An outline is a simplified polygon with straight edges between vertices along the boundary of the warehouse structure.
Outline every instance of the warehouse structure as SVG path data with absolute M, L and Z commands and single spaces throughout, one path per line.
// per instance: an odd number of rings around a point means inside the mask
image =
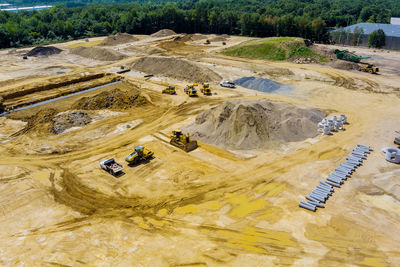
M 349 26 L 339 30 L 331 31 L 331 39 L 337 43 L 348 45 L 353 45 L 368 46 L 368 35 L 377 30 L 381 29 L 385 32 L 386 36 L 386 44 L 383 48 L 387 49 L 391 49 L 400 50 L 400 18 L 391 18 L 391 24 L 371 23 L 360 23 Z

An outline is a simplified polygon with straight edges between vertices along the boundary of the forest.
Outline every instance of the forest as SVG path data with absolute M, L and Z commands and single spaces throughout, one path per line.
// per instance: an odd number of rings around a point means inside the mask
M 0 48 L 16 47 L 49 43 L 88 37 L 107 35 L 119 32 L 125 32 L 133 34 L 150 34 L 164 28 L 168 28 L 180 33 L 211 33 L 262 37 L 275 36 L 297 36 L 320 42 L 329 42 L 329 29 L 344 27 L 359 22 L 366 22 L 389 23 L 391 16 L 400 16 L 400 0 L 394 0 L 178 0 L 172 1 L 160 0 L 151 2 L 142 0 L 131 2 L 125 0 L 101 1 L 46 1 L 45 4 L 56 4 L 53 8 L 37 11 L 28 11 L 12 12 L 0 11 Z M 15 0 L 13 4 L 41 4 L 41 1 Z

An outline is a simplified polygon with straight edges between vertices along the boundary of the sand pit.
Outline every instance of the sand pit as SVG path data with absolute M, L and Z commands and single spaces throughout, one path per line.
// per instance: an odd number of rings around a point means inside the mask
M 40 56 L 48 56 L 61 53 L 63 50 L 60 49 L 52 46 L 47 46 L 45 47 L 39 46 L 34 48 L 27 53 L 27 56 L 33 57 Z
M 117 34 L 110 36 L 106 37 L 100 44 L 100 46 L 112 46 L 126 43 L 133 42 L 138 40 L 139 39 L 127 33 L 117 33 Z
M 73 105 L 74 109 L 93 110 L 106 109 L 108 108 L 118 110 L 122 110 L 147 104 L 147 101 L 145 97 L 141 96 L 139 91 L 135 89 L 132 89 L 128 91 L 123 91 L 119 89 L 115 89 L 111 91 L 105 91 L 98 94 L 92 97 L 84 97 L 79 100 Z
M 111 50 L 103 48 L 93 47 L 77 47 L 70 50 L 70 54 L 74 54 L 87 58 L 102 61 L 115 61 L 120 60 L 125 58 L 126 56 L 118 52 Z
M 169 57 L 145 57 L 140 59 L 132 65 L 132 68 L 146 73 L 166 76 L 179 79 L 183 79 L 187 81 L 202 82 L 220 81 L 222 77 L 213 71 L 207 68 L 194 63 L 187 60 Z
M 176 35 L 176 34 L 173 30 L 167 29 L 163 29 L 159 31 L 150 35 L 152 37 L 167 37 L 172 35 Z
M 53 133 L 58 134 L 62 133 L 69 129 L 73 127 L 80 127 L 84 126 L 88 124 L 92 121 L 92 119 L 86 112 L 77 110 L 78 111 L 70 111 L 62 112 L 56 115 L 53 119 L 53 125 L 52 129 Z
M 241 86 L 246 88 L 255 90 L 268 93 L 274 92 L 278 90 L 283 91 L 287 91 L 292 89 L 292 87 L 291 86 L 276 82 L 275 81 L 264 78 L 248 77 L 242 77 L 242 78 L 235 80 L 234 83 Z
M 253 149 L 267 147 L 276 142 L 287 142 L 300 141 L 317 135 L 317 125 L 319 121 L 325 117 L 325 113 L 313 108 L 298 107 L 284 102 L 276 102 L 265 99 L 259 100 L 239 100 L 227 101 L 211 109 L 204 112 L 197 116 L 195 122 L 183 129 L 191 134 L 194 138 L 206 143 L 228 148 L 239 149 Z

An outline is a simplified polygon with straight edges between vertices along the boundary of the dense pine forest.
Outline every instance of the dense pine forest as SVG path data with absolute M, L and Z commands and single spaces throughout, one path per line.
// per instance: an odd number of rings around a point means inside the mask
M 22 5 L 43 4 L 55 4 L 54 8 L 38 11 L 0 12 L 0 48 L 15 47 L 68 40 L 86 37 L 106 35 L 118 32 L 125 32 L 135 34 L 149 34 L 164 28 L 168 28 L 180 33 L 209 33 L 239 35 L 264 37 L 271 36 L 297 36 L 325 43 L 329 39 L 328 30 L 339 27 L 344 27 L 359 22 L 366 22 L 389 23 L 391 16 L 400 16 L 400 0 L 199 0 L 182 0 L 170 1 L 160 0 L 151 2 L 143 1 L 128 2 L 123 0 L 117 1 L 102 0 L 98 1 L 35 1 L 17 0 L 10 3 Z

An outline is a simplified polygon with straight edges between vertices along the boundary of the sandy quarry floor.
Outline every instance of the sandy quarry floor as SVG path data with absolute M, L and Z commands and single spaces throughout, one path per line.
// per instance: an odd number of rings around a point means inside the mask
M 30 116 L 40 109 L 57 108 L 67 111 L 78 98 L 128 85 L 116 85 L 21 112 L 0 120 L 0 264 L 4 266 L 18 265 L 63 266 L 201 266 L 205 265 L 254 266 L 290 265 L 297 266 L 400 266 L 400 206 L 398 166 L 385 162 L 381 148 L 393 145 L 394 131 L 400 129 L 400 78 L 391 59 L 400 57 L 400 52 L 362 50 L 379 57 L 380 75 L 334 69 L 319 64 L 297 65 L 292 63 L 237 59 L 216 54 L 224 46 L 219 42 L 206 47 L 201 40 L 190 42 L 186 45 L 167 46 L 163 43 L 167 38 L 140 36 L 138 41 L 109 48 L 125 53 L 128 57 L 118 62 L 97 61 L 69 54 L 67 48 L 103 40 L 77 41 L 55 45 L 67 51 L 55 56 L 22 60 L 22 52 L 1 51 L 0 79 L 3 85 L 46 79 L 56 71 L 68 69 L 73 72 L 118 70 L 121 65 L 128 66 L 150 46 L 166 49 L 158 54 L 183 57 L 213 70 L 225 79 L 232 80 L 245 76 L 265 77 L 295 87 L 291 92 L 268 94 L 243 88 L 229 89 L 218 87 L 218 80 L 210 84 L 216 95 L 189 99 L 183 92 L 186 81 L 157 76 L 148 80 L 135 70 L 120 77 L 137 86 L 151 104 L 110 114 L 84 127 L 58 135 L 41 133 L 12 135 L 26 125 L 20 118 Z M 237 98 L 267 98 L 321 109 L 331 115 L 346 114 L 350 123 L 344 131 L 328 136 L 319 136 L 300 142 L 282 144 L 276 148 L 241 151 L 226 150 L 201 143 L 197 150 L 187 153 L 168 144 L 170 130 L 187 125 L 201 112 L 226 100 Z M 313 213 L 299 208 L 298 203 L 328 174 L 335 169 L 357 143 L 373 146 L 375 150 L 361 168 L 329 199 L 325 208 Z M 155 159 L 135 167 L 126 166 L 124 159 L 140 143 L 155 152 Z M 99 161 L 112 157 L 124 164 L 124 175 L 116 178 L 99 169 Z M 167 83 L 177 85 L 178 96 L 161 95 L 161 91 Z M 227 46 L 242 42 L 249 38 L 231 37 L 227 42 Z M 129 45 L 137 47 L 136 51 L 126 49 Z M 136 125 L 127 129 L 126 124 Z

